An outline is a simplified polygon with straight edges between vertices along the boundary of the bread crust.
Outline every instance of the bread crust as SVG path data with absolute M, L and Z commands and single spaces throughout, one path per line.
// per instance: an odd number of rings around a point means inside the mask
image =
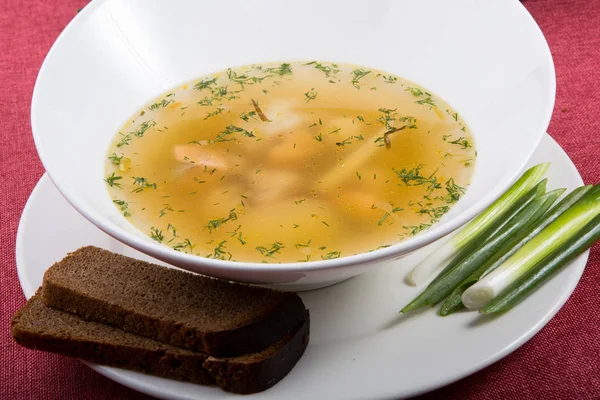
M 306 317 L 306 308 L 297 293 L 282 292 L 248 285 L 236 284 L 140 261 L 88 245 L 73 252 L 45 272 L 43 283 L 43 300 L 49 306 L 79 315 L 83 319 L 108 324 L 135 334 L 180 347 L 219 357 L 228 357 L 260 351 L 292 332 Z
M 303 355 L 309 341 L 309 316 L 306 310 L 304 320 L 286 336 L 260 352 L 236 357 L 222 358 L 180 348 L 126 332 L 122 330 L 102 323 L 86 321 L 75 315 L 46 306 L 39 291 L 13 317 L 11 321 L 12 336 L 17 343 L 28 348 L 56 353 L 100 364 L 132 370 L 148 374 L 205 385 L 216 385 L 229 392 L 244 394 L 256 393 L 269 388 L 285 377 Z

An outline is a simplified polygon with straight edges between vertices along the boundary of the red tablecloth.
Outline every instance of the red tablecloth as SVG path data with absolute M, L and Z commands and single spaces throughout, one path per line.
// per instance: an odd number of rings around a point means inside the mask
M 30 101 L 36 76 L 44 57 L 57 36 L 80 8 L 86 4 L 86 0 L 1 0 L 0 11 L 0 193 L 2 208 L 0 215 L 0 399 L 56 399 L 60 398 L 97 399 L 140 399 L 148 397 L 112 382 L 76 361 L 53 355 L 29 351 L 14 344 L 10 339 L 9 318 L 25 301 L 18 282 L 15 264 L 15 237 L 20 215 L 29 194 L 43 172 L 32 141 L 29 119 Z M 592 250 L 590 260 L 582 279 L 571 298 L 553 320 L 530 341 L 505 359 L 474 375 L 423 397 L 429 399 L 600 399 L 600 312 L 598 308 L 600 273 L 600 245 Z M 571 157 L 586 183 L 598 183 L 600 176 L 600 9 L 599 0 L 526 0 L 525 4 L 541 27 L 550 45 L 557 71 L 557 96 L 555 109 L 549 132 Z

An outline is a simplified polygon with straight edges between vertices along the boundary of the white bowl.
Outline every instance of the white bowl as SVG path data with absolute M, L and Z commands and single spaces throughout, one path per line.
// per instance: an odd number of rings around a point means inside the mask
M 126 244 L 156 258 L 182 268 L 226 279 L 256 283 L 292 285 L 295 289 L 322 286 L 357 275 L 386 260 L 401 257 L 452 232 L 490 204 L 518 177 L 546 131 L 554 104 L 555 76 L 550 51 L 538 26 L 519 2 L 502 0 L 477 2 L 472 0 L 406 1 L 385 0 L 359 1 L 310 0 L 287 2 L 275 0 L 246 1 L 146 0 L 95 0 L 75 17 L 53 45 L 39 73 L 32 100 L 32 128 L 37 150 L 50 178 L 73 207 L 102 230 Z M 379 251 L 337 259 L 304 263 L 266 264 L 221 261 L 185 254 L 157 244 L 126 221 L 112 203 L 103 181 L 105 158 L 109 143 L 123 122 L 149 100 L 180 83 L 227 67 L 259 62 L 314 59 L 369 66 L 413 80 L 441 96 L 463 116 L 473 131 L 478 157 L 472 182 L 466 196 L 438 223 L 420 235 Z

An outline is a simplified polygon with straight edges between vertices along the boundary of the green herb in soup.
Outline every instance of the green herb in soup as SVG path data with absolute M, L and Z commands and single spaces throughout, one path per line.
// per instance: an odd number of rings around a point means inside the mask
M 107 155 L 105 182 L 115 205 L 129 221 L 155 241 L 179 251 L 216 259 L 272 263 L 333 259 L 386 247 L 425 230 L 440 219 L 464 194 L 473 170 L 476 153 L 470 132 L 461 117 L 440 98 L 413 83 L 380 71 L 348 65 L 313 61 L 249 66 L 231 69 L 195 80 L 158 97 L 135 114 L 116 135 Z

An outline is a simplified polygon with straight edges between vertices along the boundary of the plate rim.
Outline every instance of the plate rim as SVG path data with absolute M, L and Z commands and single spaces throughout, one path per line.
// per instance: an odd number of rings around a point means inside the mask
M 457 372 L 452 371 L 443 378 L 433 383 L 422 384 L 421 387 L 416 387 L 401 396 L 415 396 L 432 391 L 455 382 L 487 367 L 510 354 L 526 343 L 548 323 L 564 305 L 570 297 L 580 280 L 588 261 L 590 251 L 589 249 L 574 261 L 577 265 L 572 277 L 566 284 L 560 297 L 554 299 L 554 305 L 545 312 L 538 322 L 530 327 L 511 343 L 495 353 L 491 356 Z M 25 246 L 25 227 L 30 212 L 44 182 L 54 185 L 48 175 L 44 173 L 29 196 L 22 213 L 19 223 L 16 238 L 16 267 L 20 285 L 26 298 L 28 299 L 36 292 L 25 275 L 27 268 L 24 258 Z M 139 373 L 82 361 L 86 365 L 107 378 L 132 389 L 148 395 L 160 398 L 177 399 L 190 399 L 186 394 L 156 392 L 161 388 L 157 385 L 148 385 L 147 381 L 141 381 L 132 378 L 131 373 L 134 377 Z M 568 155 L 556 141 L 549 135 L 545 133 L 543 141 L 548 141 L 549 145 L 553 147 L 575 173 L 575 179 L 574 184 L 583 185 L 583 181 L 579 172 Z M 382 393 L 380 398 L 397 398 L 398 394 Z M 163 380 L 163 378 L 139 374 L 146 378 Z M 385 332 L 378 332 L 371 335 L 371 337 L 387 333 Z M 232 395 L 223 391 L 222 397 L 226 397 Z M 355 338 L 351 341 L 361 340 L 361 338 Z

